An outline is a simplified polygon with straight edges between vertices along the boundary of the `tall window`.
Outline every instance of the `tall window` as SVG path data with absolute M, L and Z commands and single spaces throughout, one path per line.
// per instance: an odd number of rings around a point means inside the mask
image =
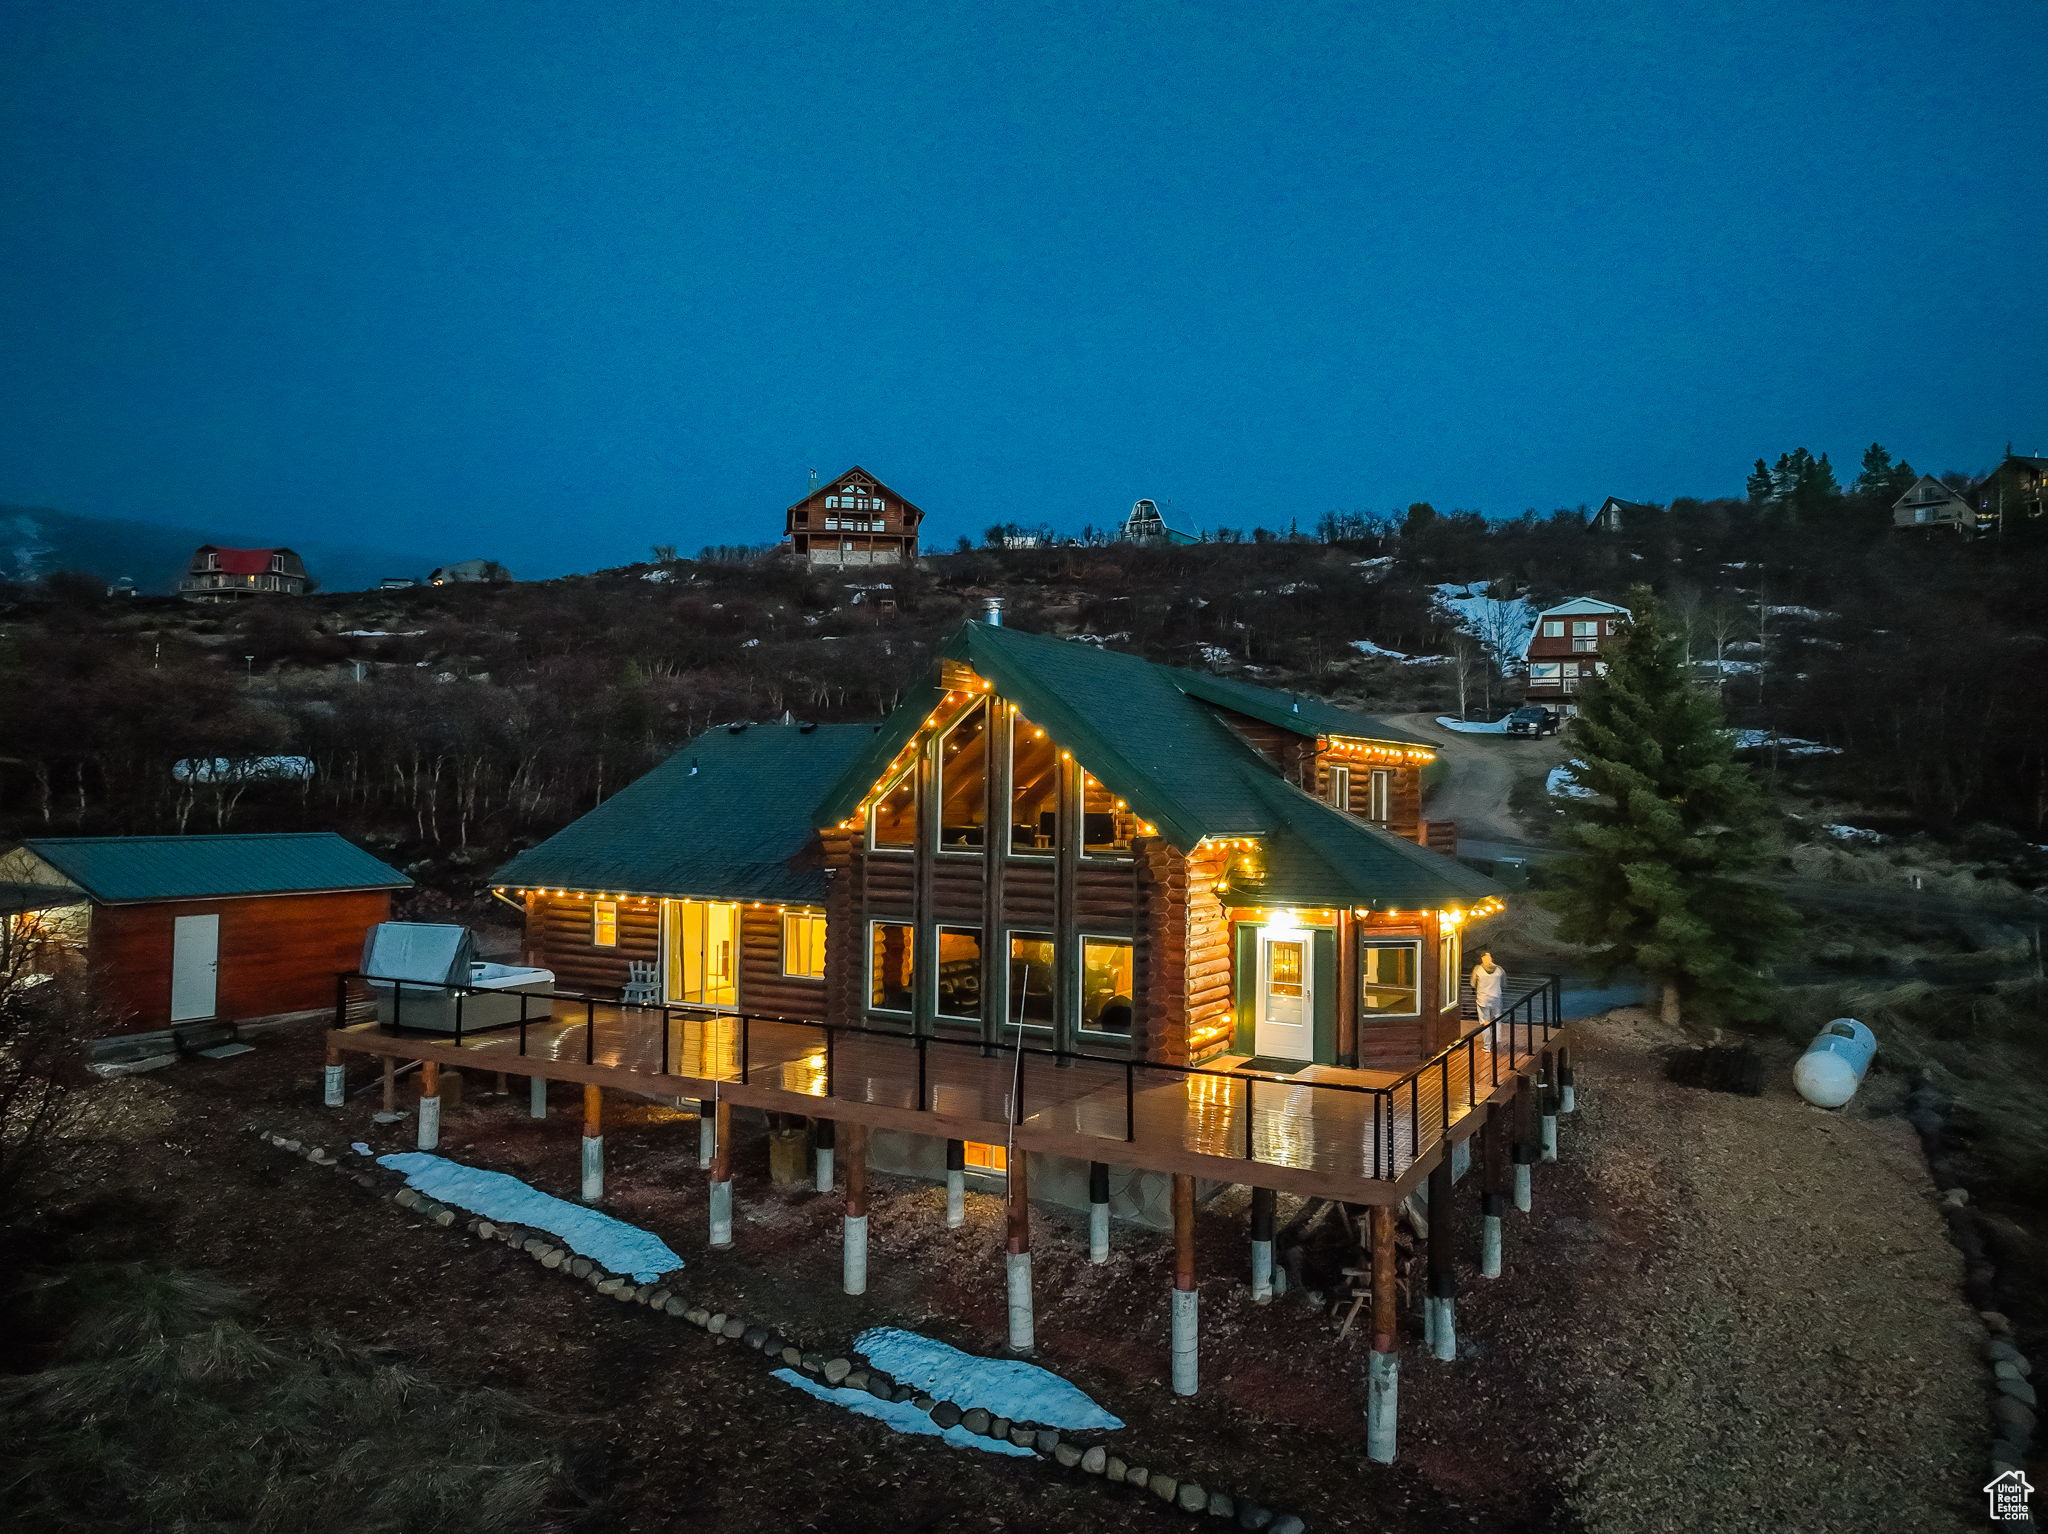
M 1054 977 L 1055 945 L 1051 935 L 1038 933 L 1012 933 L 1010 939 L 1008 1012 L 1005 1023 L 1051 1027 L 1054 1015 Z
M 1462 985 L 1462 945 L 1460 931 L 1455 927 L 1442 930 L 1439 941 L 1440 979 L 1440 1005 L 1443 1010 L 1455 1010 L 1461 1005 Z
M 1368 939 L 1362 943 L 1361 959 L 1360 1010 L 1365 1018 L 1411 1017 L 1419 1014 L 1420 939 L 1390 940 Z
M 592 903 L 592 945 L 599 947 L 615 947 L 617 943 L 617 905 L 614 901 L 600 900 Z
M 1329 802 L 1341 810 L 1350 810 L 1351 769 L 1348 765 L 1333 764 L 1328 767 L 1327 789 Z
M 1393 773 L 1388 769 L 1373 769 L 1370 774 L 1368 785 L 1367 819 L 1378 824 L 1390 823 Z
M 886 789 L 873 808 L 871 816 L 872 845 L 877 848 L 913 848 L 916 842 L 917 816 L 914 767 L 906 771 Z
M 1082 791 L 1083 850 L 1087 855 L 1108 856 L 1129 852 L 1136 821 L 1126 802 L 1113 794 L 1091 774 L 1082 772 Z
M 939 845 L 942 849 L 978 849 L 984 844 L 987 815 L 988 763 L 988 712 L 985 704 L 977 701 L 941 738 L 938 759 Z
M 982 1015 L 982 935 L 978 928 L 941 926 L 938 933 L 936 1010 L 941 1016 L 978 1020 Z
M 878 1010 L 909 1012 L 912 1005 L 913 963 L 913 928 L 907 923 L 877 921 L 871 923 L 870 1006 Z
M 820 913 L 785 912 L 782 923 L 782 968 L 785 976 L 820 980 L 825 975 L 825 950 L 826 918 Z
M 1045 731 L 1020 715 L 1015 716 L 1012 737 L 1012 794 L 1010 847 L 1013 854 L 1051 854 L 1057 844 L 1059 825 L 1059 751 Z
M 1133 944 L 1127 939 L 1084 938 L 1082 942 L 1082 983 L 1080 1027 L 1083 1031 L 1128 1035 L 1133 1027 Z

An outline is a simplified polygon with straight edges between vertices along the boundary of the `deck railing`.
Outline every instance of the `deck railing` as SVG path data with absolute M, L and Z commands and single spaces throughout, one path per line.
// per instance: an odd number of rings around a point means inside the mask
M 1394 1179 L 1543 1050 L 1562 1024 L 1558 977 L 1509 976 L 1504 990 L 1509 999 L 1498 1017 L 1473 1022 L 1457 1041 L 1383 1085 L 1305 1079 L 1273 1073 L 1161 1064 L 1120 1055 L 1056 1049 L 1012 1039 L 1003 1042 L 673 1003 L 634 1004 L 561 990 L 540 994 L 405 980 L 349 972 L 337 977 L 336 1027 L 347 1026 L 352 985 L 390 987 L 391 1017 L 377 1026 L 387 1034 L 434 1038 L 487 1055 L 503 1053 L 515 1029 L 517 1057 L 562 1060 L 558 1046 L 530 1054 L 531 1031 L 545 1025 L 553 1044 L 580 1033 L 582 1063 L 597 1064 L 599 1030 L 617 1029 L 622 1038 L 642 1034 L 658 1018 L 659 1054 L 647 1064 L 622 1064 L 619 1069 L 671 1076 L 677 1021 L 730 1029 L 731 1062 L 714 1062 L 708 1043 L 701 1043 L 688 1079 L 751 1084 L 755 1070 L 791 1064 L 785 1030 L 802 1029 L 819 1036 L 822 1065 L 815 1087 L 781 1088 L 825 1100 L 838 1096 L 837 1058 L 847 1039 L 901 1046 L 914 1054 L 914 1110 L 937 1112 L 932 1056 L 1008 1061 L 1004 1121 L 1015 1126 L 1029 1118 L 1034 1085 L 1048 1096 L 1071 1101 L 1072 1072 L 1080 1067 L 1098 1080 L 1091 1092 L 1118 1085 L 1122 1100 L 1120 1133 L 1078 1132 L 1135 1144 L 1140 1137 L 1139 1106 L 1145 1087 L 1212 1079 L 1243 1126 L 1227 1153 L 1250 1163 L 1279 1158 L 1260 1155 L 1257 1129 L 1263 1112 L 1266 1122 L 1316 1116 L 1316 1104 L 1340 1096 L 1369 1111 L 1344 1115 L 1371 1131 L 1363 1160 L 1366 1176 Z M 490 996 L 496 1012 L 517 995 L 517 1020 L 465 1027 L 465 1002 L 473 996 Z M 426 1029 L 404 1025 L 406 995 L 419 1007 L 449 1001 L 449 1026 Z M 756 1060 L 755 1029 L 773 1030 L 782 1046 L 773 1060 Z M 548 1016 L 528 1015 L 537 999 L 552 1003 Z M 1287 1095 L 1281 1107 L 1270 1107 L 1272 1094 Z M 1267 1091 L 1269 1107 L 1260 1109 L 1259 1089 Z

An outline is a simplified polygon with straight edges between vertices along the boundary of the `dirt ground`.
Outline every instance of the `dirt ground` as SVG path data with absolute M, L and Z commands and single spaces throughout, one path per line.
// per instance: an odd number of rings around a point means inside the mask
M 1879 1082 L 1867 1102 L 1834 1116 L 1803 1107 L 1781 1086 L 1753 1101 L 1665 1084 L 1649 1025 L 1626 1012 L 1587 1027 L 1579 1052 L 1580 1111 L 1563 1121 L 1563 1160 L 1537 1169 L 1535 1213 L 1509 1217 L 1505 1277 L 1476 1277 L 1476 1190 L 1462 1186 L 1460 1359 L 1440 1365 L 1405 1344 L 1399 1465 L 1375 1467 L 1362 1454 L 1365 1344 L 1297 1296 L 1260 1308 L 1247 1298 L 1244 1190 L 1230 1189 L 1200 1215 L 1203 1393 L 1186 1403 L 1166 1390 L 1169 1255 L 1160 1235 L 1118 1227 L 1113 1262 L 1092 1268 L 1077 1220 L 1049 1207 L 1034 1216 L 1040 1359 L 1125 1418 L 1119 1453 L 1303 1516 L 1312 1530 L 1944 1530 L 1975 1527 L 1988 1433 L 1978 1331 L 1913 1138 Z M 99 1188 L 107 1217 L 172 1261 L 236 1277 L 276 1320 L 315 1316 L 468 1380 L 509 1388 L 572 1415 L 581 1444 L 580 1526 L 599 1531 L 1143 1529 L 1191 1526 L 1146 1495 L 1078 1474 L 903 1437 L 774 1382 L 756 1354 L 556 1278 L 504 1248 L 431 1227 L 244 1132 L 252 1124 L 343 1146 L 407 1149 L 412 1125 L 373 1126 L 374 1092 L 336 1113 L 317 1107 L 318 1036 L 270 1034 L 254 1054 L 96 1086 L 121 1154 Z M 972 1194 L 967 1228 L 946 1231 L 937 1188 L 874 1178 L 870 1294 L 856 1301 L 838 1292 L 837 1199 L 770 1189 L 760 1126 L 740 1123 L 734 1249 L 709 1253 L 694 1118 L 618 1098 L 607 1131 L 609 1209 L 653 1229 L 686 1257 L 683 1293 L 773 1325 L 810 1347 L 842 1349 L 867 1324 L 903 1324 L 977 1351 L 998 1353 L 1004 1334 L 1000 1203 Z M 544 1124 L 477 1075 L 444 1126 L 443 1151 L 573 1197 L 579 1127 L 568 1089 Z

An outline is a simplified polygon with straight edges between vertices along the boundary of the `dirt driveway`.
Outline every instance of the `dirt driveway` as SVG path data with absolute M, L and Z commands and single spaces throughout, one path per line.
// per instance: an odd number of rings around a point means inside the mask
M 1456 820 L 1462 837 L 1504 842 L 1526 842 L 1530 837 L 1511 809 L 1511 794 L 1518 780 L 1541 777 L 1565 758 L 1558 737 L 1531 739 L 1450 731 L 1437 724 L 1433 714 L 1393 715 L 1389 721 L 1442 748 L 1441 757 L 1448 775 L 1426 804 L 1428 818 Z

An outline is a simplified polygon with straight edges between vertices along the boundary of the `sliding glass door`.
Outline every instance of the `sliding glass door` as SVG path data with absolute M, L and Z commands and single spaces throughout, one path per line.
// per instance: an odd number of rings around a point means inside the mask
M 736 1010 L 738 1003 L 739 906 L 735 903 L 686 900 L 663 901 L 663 930 L 667 1000 L 674 1003 Z

